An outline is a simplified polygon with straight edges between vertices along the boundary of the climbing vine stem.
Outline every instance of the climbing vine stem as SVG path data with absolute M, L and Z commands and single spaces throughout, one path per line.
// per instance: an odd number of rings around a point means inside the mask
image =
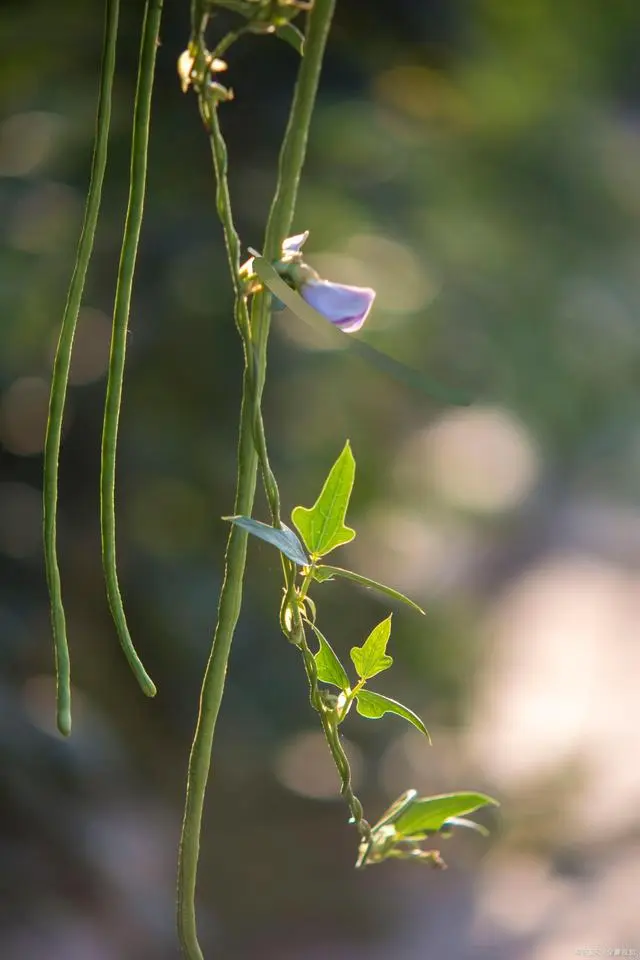
M 197 934 L 195 899 L 202 816 L 216 722 L 223 694 L 229 653 L 241 606 L 247 542 L 247 533 L 233 524 L 230 532 L 225 557 L 225 569 L 211 651 L 202 683 L 198 718 L 189 760 L 185 807 L 179 853 L 178 878 L 178 930 L 183 955 L 189 960 L 204 960 Z M 301 62 L 288 122 L 280 153 L 277 185 L 267 224 L 263 246 L 265 257 L 277 257 L 292 221 L 326 43 L 336 0 L 316 0 L 307 20 L 304 57 Z M 270 313 L 270 295 L 262 290 L 253 297 L 250 314 L 251 351 L 245 345 L 243 391 L 241 404 L 235 513 L 250 515 L 253 505 L 259 459 L 255 441 L 261 400 L 265 380 Z M 202 5 L 194 0 L 192 34 L 196 63 L 205 59 Z M 211 105 L 204 102 L 205 90 L 198 90 L 201 112 L 217 123 L 217 117 L 210 117 Z M 236 289 L 236 323 L 244 324 L 244 308 L 238 305 L 239 294 Z M 235 270 L 235 255 L 226 236 L 231 272 Z

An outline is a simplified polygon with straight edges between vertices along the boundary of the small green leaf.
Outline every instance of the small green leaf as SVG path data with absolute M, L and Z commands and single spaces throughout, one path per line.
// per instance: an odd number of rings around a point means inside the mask
M 417 790 L 410 788 L 398 797 L 385 811 L 377 822 L 373 825 L 372 830 L 375 833 L 379 828 L 393 823 L 400 815 L 412 802 L 417 795 Z
M 413 601 L 401 593 L 390 587 L 351 571 L 338 567 L 327 565 L 320 565 L 314 569 L 313 577 L 319 582 L 323 582 L 334 578 L 335 577 L 340 577 L 351 580 L 369 589 L 373 589 L 408 605 L 420 613 L 424 615 L 424 610 Z
M 330 683 L 344 691 L 350 690 L 350 684 L 348 676 L 342 664 L 327 640 L 315 625 L 311 622 L 310 626 L 320 642 L 320 648 L 314 657 L 318 672 L 318 679 L 322 682 Z
M 292 519 L 312 556 L 317 558 L 325 555 L 335 548 L 352 540 L 355 536 L 355 531 L 344 524 L 345 517 L 355 477 L 355 462 L 348 440 L 343 450 L 331 469 L 320 494 L 312 508 L 297 506 L 292 512 Z
M 490 835 L 490 831 L 483 825 L 467 818 L 459 817 L 449 817 L 440 829 L 439 834 L 447 837 L 451 835 L 453 827 L 462 827 L 474 830 L 486 838 Z
M 498 805 L 498 801 L 486 795 L 473 792 L 462 792 L 460 793 L 446 794 L 425 798 L 419 798 L 413 801 L 395 822 L 396 832 L 405 837 L 412 837 L 425 835 L 440 830 L 444 824 L 461 815 L 470 813 L 486 805 Z
M 300 541 L 294 532 L 283 523 L 279 529 L 245 516 L 234 516 L 222 518 L 244 529 L 253 535 L 271 544 L 292 561 L 300 566 L 305 566 L 309 565 L 309 560 Z
M 404 718 L 413 725 L 430 739 L 427 729 L 421 719 L 410 709 L 392 699 L 369 690 L 363 690 L 358 693 L 356 707 L 358 713 L 366 718 L 377 719 L 389 712 L 396 714 Z
M 278 37 L 291 45 L 301 57 L 304 53 L 304 35 L 297 27 L 290 23 L 286 23 L 277 27 L 275 32 Z
M 304 598 L 304 602 L 309 608 L 309 612 L 310 616 L 308 617 L 309 621 L 313 626 L 317 618 L 317 608 L 315 603 L 311 597 L 307 596 Z
M 391 615 L 373 629 L 362 647 L 353 647 L 350 652 L 351 659 L 361 679 L 369 679 L 390 667 L 393 662 L 393 658 L 385 653 L 390 635 L 391 627 Z
M 339 568 L 323 565 L 321 565 L 313 568 L 313 578 L 320 583 L 334 579 L 337 574 L 336 572 Z

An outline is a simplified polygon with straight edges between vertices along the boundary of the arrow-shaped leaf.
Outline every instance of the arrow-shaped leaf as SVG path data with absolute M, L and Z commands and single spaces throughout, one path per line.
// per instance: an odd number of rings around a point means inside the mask
M 498 801 L 484 794 L 473 792 L 461 792 L 416 799 L 412 802 L 395 822 L 396 831 L 404 837 L 417 837 L 429 834 L 440 830 L 444 824 L 459 816 L 473 812 L 481 807 L 488 805 L 498 805 Z
M 317 637 L 320 643 L 320 647 L 314 658 L 316 663 L 318 674 L 318 679 L 322 682 L 330 683 L 345 691 L 350 690 L 350 684 L 348 676 L 342 664 L 332 648 L 324 636 L 314 624 L 310 623 L 311 628 Z
M 305 566 L 309 565 L 309 560 L 299 539 L 293 531 L 285 525 L 281 523 L 281 530 L 274 527 L 244 516 L 234 516 L 223 518 L 261 539 L 271 544 L 287 557 L 299 566 Z
M 292 512 L 292 519 L 312 556 L 317 558 L 325 555 L 338 546 L 352 540 L 355 536 L 355 531 L 344 524 L 345 517 L 355 477 L 355 462 L 348 440 L 343 450 L 331 469 L 316 503 L 310 509 L 298 505 Z
M 323 582 L 338 577 L 353 581 L 369 589 L 375 590 L 408 605 L 420 613 L 424 615 L 424 610 L 413 601 L 398 591 L 390 587 L 351 571 L 338 567 L 323 564 L 314 568 L 313 577 L 319 582 Z
M 349 653 L 360 678 L 366 680 L 389 668 L 393 662 L 393 658 L 385 653 L 390 635 L 391 627 L 391 615 L 373 629 L 364 644 L 360 647 L 354 646 Z
M 402 717 L 413 725 L 430 739 L 427 729 L 421 719 L 411 710 L 395 700 L 369 690 L 363 690 L 358 693 L 356 707 L 358 713 L 366 718 L 377 719 L 390 712 Z

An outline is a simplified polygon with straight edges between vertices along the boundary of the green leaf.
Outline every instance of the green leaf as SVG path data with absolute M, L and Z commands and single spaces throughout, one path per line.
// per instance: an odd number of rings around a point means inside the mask
M 294 532 L 283 523 L 280 530 L 274 527 L 244 516 L 223 517 L 223 518 L 259 538 L 273 545 L 292 561 L 300 566 L 305 566 L 309 565 L 309 560 L 300 541 Z
M 389 712 L 396 714 L 404 718 L 413 725 L 430 739 L 427 729 L 421 719 L 411 710 L 395 700 L 369 690 L 362 690 L 357 695 L 356 709 L 359 714 L 368 718 L 377 719 Z
M 304 53 L 304 35 L 297 27 L 290 23 L 286 23 L 277 27 L 275 32 L 278 37 L 291 45 L 301 57 Z
M 314 657 L 318 672 L 318 679 L 322 682 L 330 683 L 345 691 L 350 690 L 350 682 L 347 674 L 339 659 L 326 639 L 316 626 L 312 622 L 310 626 L 320 642 L 320 648 Z
M 355 462 L 348 440 L 343 450 L 331 469 L 320 494 L 312 508 L 297 506 L 292 512 L 292 519 L 312 556 L 317 558 L 325 555 L 335 548 L 352 540 L 355 536 L 355 531 L 344 524 L 345 517 L 355 477 Z
M 490 834 L 489 830 L 483 825 L 467 818 L 457 817 L 450 817 L 443 825 L 440 829 L 439 833 L 443 836 L 449 837 L 453 831 L 452 827 L 462 827 L 474 830 L 487 838 Z
M 385 811 L 377 822 L 373 825 L 372 829 L 373 833 L 383 826 L 393 823 L 400 815 L 411 803 L 417 795 L 417 790 L 410 788 L 398 797 Z
M 420 836 L 435 832 L 441 829 L 443 825 L 455 817 L 473 812 L 481 807 L 488 805 L 498 805 L 498 801 L 484 794 L 472 792 L 463 792 L 459 793 L 446 794 L 425 798 L 419 798 L 413 801 L 395 822 L 396 831 L 404 837 Z
M 424 615 L 424 610 L 413 601 L 401 593 L 390 587 L 351 571 L 338 567 L 327 565 L 320 565 L 314 569 L 313 575 L 315 580 L 322 582 L 332 579 L 335 577 L 341 577 L 355 582 L 369 589 L 373 589 L 407 605 Z
M 361 679 L 369 679 L 390 667 L 393 662 L 393 658 L 385 653 L 390 635 L 391 627 L 391 615 L 373 629 L 362 647 L 353 647 L 350 652 L 351 659 Z

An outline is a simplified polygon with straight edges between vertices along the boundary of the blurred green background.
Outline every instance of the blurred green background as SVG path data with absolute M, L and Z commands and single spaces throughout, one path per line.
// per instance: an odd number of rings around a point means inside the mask
M 635 0 L 476 0 L 339 0 L 293 232 L 310 229 L 307 258 L 325 277 L 375 286 L 379 297 L 363 336 L 380 349 L 472 394 L 472 407 L 443 408 L 325 344 L 286 312 L 274 320 L 265 408 L 270 450 L 286 509 L 312 502 L 329 467 L 349 437 L 358 465 L 350 518 L 359 536 L 336 560 L 407 592 L 427 609 L 426 619 L 398 609 L 390 648 L 396 663 L 377 688 L 417 709 L 431 731 L 433 747 L 394 717 L 373 723 L 353 715 L 344 727 L 359 792 L 373 820 L 401 790 L 485 789 L 503 802 L 489 841 L 467 834 L 442 843 L 450 868 L 444 875 L 401 863 L 354 873 L 355 842 L 306 691 L 301 662 L 277 630 L 280 570 L 276 552 L 259 542 L 250 545 L 247 586 L 215 748 L 200 871 L 200 928 L 207 955 L 236 960 L 468 960 L 555 960 L 576 955 L 640 955 L 640 842 L 637 699 L 640 670 L 640 329 L 640 8 Z M 187 1 L 167 5 L 158 60 L 146 214 L 135 287 L 119 454 L 118 521 L 122 583 L 134 638 L 160 693 L 147 702 L 128 672 L 109 619 L 101 579 L 98 521 L 99 440 L 115 276 L 126 198 L 131 110 L 142 2 L 123 3 L 113 130 L 104 206 L 78 334 L 61 468 L 60 544 L 74 676 L 75 732 L 66 743 L 54 731 L 52 655 L 40 541 L 42 445 L 51 361 L 77 241 L 91 152 L 103 5 L 79 0 L 4 0 L 0 15 L 0 956 L 5 960 L 156 960 L 175 957 L 174 876 L 186 763 L 215 613 L 233 491 L 241 361 L 207 146 L 193 97 L 181 93 L 174 65 L 188 38 Z M 231 185 L 243 244 L 259 247 L 296 66 L 295 53 L 277 40 L 253 38 L 233 48 L 228 77 L 237 99 L 220 109 L 231 156 Z M 342 654 L 389 612 L 385 603 L 344 583 L 317 588 L 321 627 Z M 268 518 L 261 494 L 254 515 Z

